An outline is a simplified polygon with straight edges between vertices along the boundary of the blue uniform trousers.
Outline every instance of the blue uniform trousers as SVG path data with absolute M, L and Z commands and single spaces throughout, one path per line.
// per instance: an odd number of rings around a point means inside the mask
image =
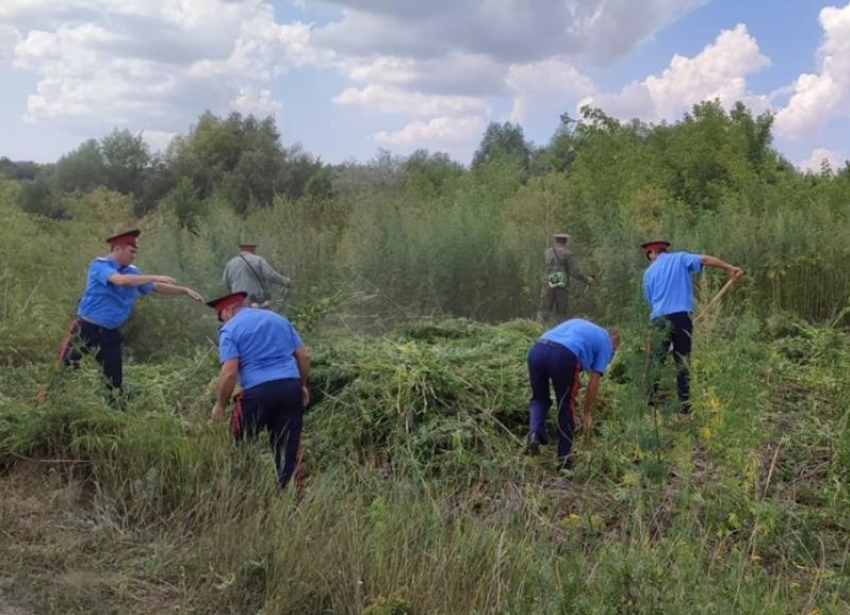
M 649 405 L 654 406 L 655 400 L 660 378 L 660 367 L 666 359 L 671 344 L 677 369 L 677 391 L 681 406 L 681 412 L 686 413 L 690 410 L 690 379 L 688 365 L 689 356 L 691 352 L 693 324 L 689 312 L 677 312 L 654 319 L 653 324 L 656 329 L 653 336 L 652 360 L 653 364 L 649 385 Z
M 122 351 L 123 336 L 118 329 L 107 329 L 79 318 L 73 324 L 70 332 L 60 352 L 60 359 L 63 364 L 76 369 L 81 361 L 83 354 L 95 352 L 95 358 L 101 365 L 110 386 L 114 389 L 118 389 L 122 386 L 123 378 Z
M 580 362 L 572 351 L 561 345 L 547 340 L 539 340 L 530 350 L 527 359 L 532 396 L 529 406 L 530 431 L 539 435 L 544 443 L 548 441 L 545 425 L 551 403 L 550 392 L 550 381 L 554 388 L 557 407 L 558 441 L 558 457 L 561 462 L 567 461 L 571 453 L 575 423 L 575 404 L 579 386 Z
M 269 441 L 274 457 L 278 483 L 283 489 L 295 473 L 299 462 L 299 452 L 304 410 L 302 404 L 300 379 L 288 378 L 265 382 L 243 391 L 241 399 L 241 412 L 233 417 L 233 434 L 239 440 L 244 437 L 255 439 L 264 427 L 269 433 Z

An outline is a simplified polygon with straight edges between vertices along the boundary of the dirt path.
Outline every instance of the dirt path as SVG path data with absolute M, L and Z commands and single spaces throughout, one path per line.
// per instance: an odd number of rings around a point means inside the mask
M 8 474 L 0 476 L 0 615 L 34 615 L 41 612 L 62 613 L 69 615 L 98 612 L 130 615 L 153 613 L 174 613 L 184 599 L 173 585 L 163 581 L 159 557 L 172 555 L 175 549 L 165 541 L 158 543 L 158 537 L 143 536 L 113 526 L 91 501 L 84 487 L 82 472 L 50 463 L 21 462 Z
M 6 598 L 2 589 L 0 589 L 0 615 L 34 615 L 32 611 L 26 610 L 15 605 L 10 600 Z

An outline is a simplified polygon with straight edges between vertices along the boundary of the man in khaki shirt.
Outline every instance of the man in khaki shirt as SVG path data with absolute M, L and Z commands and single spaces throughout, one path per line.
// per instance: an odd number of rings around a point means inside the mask
M 267 307 L 271 298 L 271 294 L 268 288 L 270 283 L 276 283 L 288 289 L 292 283 L 291 279 L 280 274 L 262 257 L 255 253 L 257 245 L 256 243 L 243 243 L 239 245 L 240 254 L 232 258 L 227 264 L 223 273 L 223 281 L 229 293 L 244 292 L 248 294 L 248 300 L 252 307 Z
M 592 286 L 596 283 L 594 277 L 583 274 L 576 266 L 571 252 L 568 248 L 570 236 L 564 232 L 553 235 L 553 244 L 544 252 L 545 271 L 538 312 L 538 320 L 548 325 L 557 324 L 567 319 L 569 298 L 568 278 L 572 277 Z

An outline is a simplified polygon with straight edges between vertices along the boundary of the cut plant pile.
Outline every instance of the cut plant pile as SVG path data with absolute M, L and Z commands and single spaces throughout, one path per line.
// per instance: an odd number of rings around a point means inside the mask
M 491 326 L 460 319 L 410 324 L 380 338 L 340 337 L 312 343 L 316 360 L 311 386 L 315 400 L 305 428 L 307 482 L 302 498 L 276 491 L 265 443 L 235 449 L 222 425 L 208 425 L 216 360 L 209 351 L 163 363 L 128 366 L 126 412 L 109 407 L 94 363 L 73 374 L 24 365 L 0 372 L 0 576 L 4 597 L 25 613 L 148 612 L 239 613 L 614 613 L 845 612 L 850 604 L 850 420 L 850 349 L 846 333 L 776 316 L 764 324 L 752 318 L 704 323 L 695 339 L 693 415 L 684 418 L 665 408 L 655 417 L 646 409 L 640 384 L 642 331 L 624 331 L 625 344 L 604 382 L 593 431 L 577 438 L 577 468 L 569 477 L 555 473 L 552 446 L 535 459 L 521 455 L 527 417 L 526 352 L 541 330 L 525 320 Z M 36 409 L 30 401 L 42 381 L 53 382 L 47 404 Z

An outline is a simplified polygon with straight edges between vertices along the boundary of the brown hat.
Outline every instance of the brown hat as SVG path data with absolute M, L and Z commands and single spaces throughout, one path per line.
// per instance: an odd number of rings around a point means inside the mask
M 557 233 L 553 235 L 553 238 L 557 240 L 563 240 L 565 241 L 570 239 L 571 237 L 569 234 L 565 233 Z

